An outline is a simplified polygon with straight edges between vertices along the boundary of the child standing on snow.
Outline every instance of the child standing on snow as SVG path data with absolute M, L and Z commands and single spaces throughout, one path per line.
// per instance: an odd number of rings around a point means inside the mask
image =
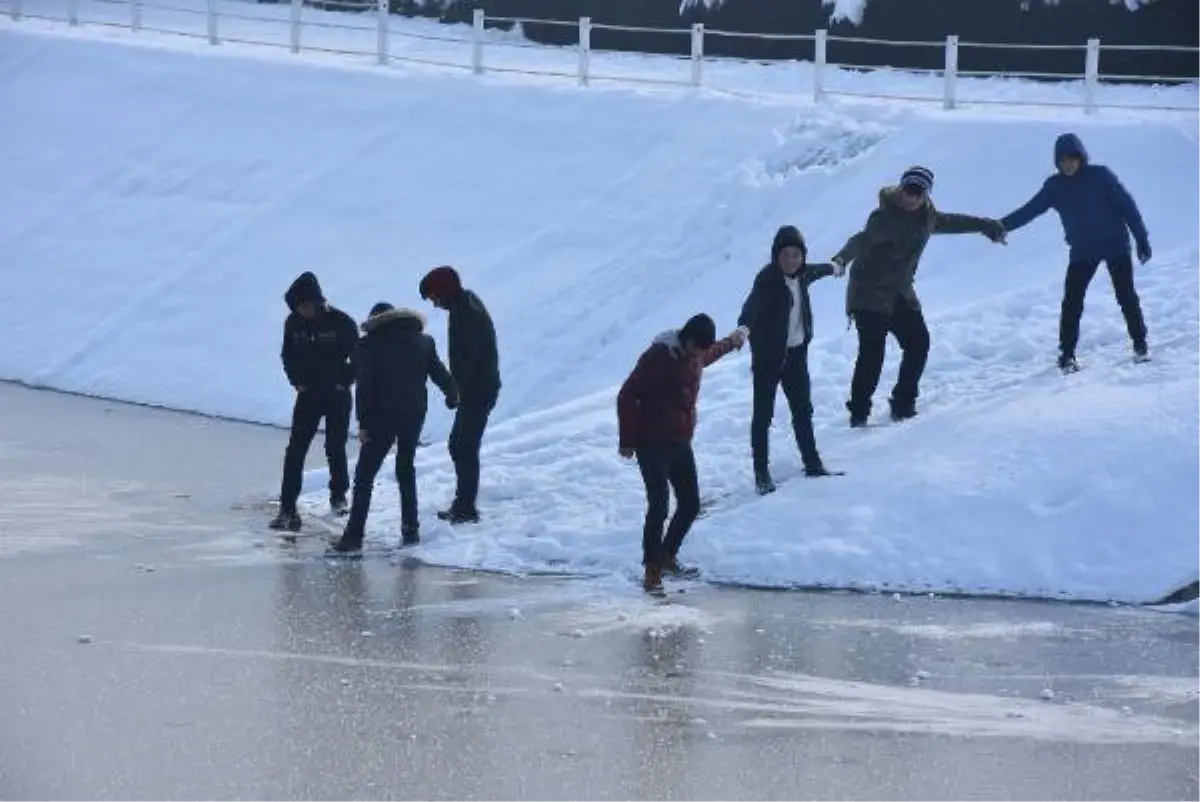
M 419 543 L 418 507 L 414 459 L 428 406 L 427 381 L 431 379 L 444 394 L 449 409 L 458 405 L 457 391 L 449 372 L 439 357 L 434 340 L 423 331 L 425 321 L 420 313 L 405 309 L 396 309 L 387 303 L 376 303 L 362 327 L 365 335 L 360 342 L 355 359 L 357 393 L 356 404 L 361 448 L 355 471 L 352 503 L 346 528 L 340 540 L 330 549 L 333 555 L 357 556 L 362 547 L 375 478 L 392 445 L 396 445 L 395 474 L 400 495 L 402 520 L 401 532 L 404 546 Z
M 744 344 L 745 334 L 740 330 L 717 342 L 714 321 L 707 315 L 698 313 L 680 329 L 659 335 L 644 353 L 620 389 L 617 400 L 620 456 L 626 459 L 636 458 L 645 484 L 647 503 L 643 536 L 644 589 L 649 593 L 662 594 L 662 574 L 687 575 L 696 573 L 679 565 L 677 554 L 701 507 L 692 441 L 696 422 L 696 405 L 703 369 Z M 673 489 L 677 504 L 664 538 L 663 530 Z
M 797 227 L 786 225 L 778 229 L 771 246 L 771 262 L 761 269 L 744 304 L 738 322 L 748 332 L 752 359 L 753 389 L 753 409 L 751 425 L 751 447 L 757 492 L 766 494 L 776 490 L 769 468 L 769 430 L 774 412 L 777 390 L 781 384 L 790 409 L 794 433 L 807 476 L 814 477 L 831 475 L 824 466 L 817 447 L 812 421 L 811 385 L 807 361 L 808 348 L 813 335 L 813 319 L 808 286 L 816 280 L 835 274 L 832 264 L 806 265 L 807 247 Z
M 1114 173 L 1107 167 L 1090 163 L 1087 152 L 1078 136 L 1068 133 L 1058 136 L 1053 153 L 1058 172 L 1049 177 L 1035 196 L 1024 205 L 1000 220 L 1006 231 L 1016 231 L 1052 208 L 1058 213 L 1070 251 L 1060 315 L 1060 354 L 1057 366 L 1066 373 L 1078 370 L 1075 354 L 1086 291 L 1101 261 L 1105 262 L 1131 340 L 1135 358 L 1141 360 L 1148 358 L 1147 331 L 1135 286 L 1129 239 L 1132 232 L 1139 261 L 1144 265 L 1152 256 L 1146 228 L 1136 203 Z

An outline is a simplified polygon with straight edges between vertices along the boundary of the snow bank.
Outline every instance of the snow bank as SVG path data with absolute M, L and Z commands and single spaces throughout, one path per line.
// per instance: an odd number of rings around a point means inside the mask
M 941 207 L 998 216 L 1028 198 L 1050 168 L 1052 138 L 1069 127 L 1124 178 L 1148 219 L 1157 258 L 1139 273 L 1157 361 L 1127 366 L 1120 318 L 1102 276 L 1089 299 L 1080 354 L 1089 370 L 1066 381 L 1051 371 L 1064 253 L 1057 223 L 1046 218 L 997 248 L 980 237 L 941 238 L 931 247 L 919 280 L 935 341 L 918 421 L 850 433 L 841 408 L 855 346 L 842 317 L 842 285 L 829 279 L 813 288 L 818 332 L 812 359 L 819 440 L 829 462 L 850 474 L 828 482 L 788 482 L 769 500 L 749 495 L 747 357 L 732 357 L 706 377 L 698 442 L 704 492 L 720 499 L 689 541 L 686 553 L 716 579 L 772 585 L 828 585 L 1145 600 L 1193 576 L 1197 560 L 1197 150 L 1183 123 L 1103 123 L 1065 112 L 1042 118 L 918 112 L 884 104 L 795 109 L 681 92 L 649 94 L 528 86 L 500 79 L 337 70 L 0 33 L 0 103 L 19 124 L 0 127 L 10 178 L 0 185 L 0 258 L 6 269 L 0 375 L 61 388 L 277 423 L 287 421 L 291 397 L 277 362 L 285 286 L 302 269 L 318 271 L 333 302 L 360 318 L 377 299 L 417 305 L 416 280 L 431 265 L 454 262 L 490 305 L 500 331 L 505 390 L 484 454 L 483 525 L 456 533 L 428 524 L 419 556 L 443 564 L 518 571 L 545 569 L 622 574 L 636 569 L 642 502 L 637 470 L 615 458 L 614 388 L 652 335 L 704 308 L 727 330 L 780 222 L 799 223 L 817 259 L 832 253 L 863 219 L 880 187 L 913 162 L 933 168 Z M 424 518 L 447 499 L 453 479 L 442 446 L 419 455 Z M 394 487 L 381 481 L 371 537 L 394 538 Z M 774 451 L 781 478 L 798 470 L 779 417 Z M 435 404 L 427 436 L 442 437 L 449 419 Z M 441 340 L 445 317 L 432 314 L 431 329 Z

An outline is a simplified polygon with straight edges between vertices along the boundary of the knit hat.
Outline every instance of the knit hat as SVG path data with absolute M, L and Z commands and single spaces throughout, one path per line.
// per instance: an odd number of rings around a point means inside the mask
M 780 252 L 787 247 L 798 247 L 805 259 L 807 255 L 806 242 L 798 229 L 794 226 L 784 225 L 777 230 L 771 248 L 771 259 L 773 263 L 777 262 Z
M 392 304 L 385 302 L 380 302 L 373 305 L 370 310 L 368 317 L 373 317 L 393 310 L 395 308 Z
M 461 280 L 456 270 L 449 266 L 440 266 L 430 271 L 420 282 L 419 289 L 422 299 L 427 300 L 432 297 L 445 301 L 449 301 L 456 297 L 462 290 Z
M 682 343 L 689 342 L 695 346 L 704 349 L 710 348 L 716 340 L 716 330 L 714 321 L 707 315 L 702 313 L 691 317 L 679 331 L 679 338 Z
M 919 166 L 912 166 L 905 171 L 901 177 L 900 184 L 902 188 L 911 188 L 916 189 L 923 193 L 928 194 L 932 193 L 934 182 L 934 175 L 932 171 L 927 168 Z

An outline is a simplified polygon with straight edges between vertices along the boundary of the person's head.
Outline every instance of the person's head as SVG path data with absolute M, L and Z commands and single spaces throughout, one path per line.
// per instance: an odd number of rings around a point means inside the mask
M 716 330 L 714 321 L 708 315 L 701 313 L 690 318 L 679 331 L 680 344 L 690 356 L 696 356 L 701 354 L 712 346 L 716 339 Z
M 436 308 L 447 309 L 463 290 L 461 280 L 456 270 L 449 266 L 440 266 L 428 272 L 422 279 L 419 285 L 419 289 L 422 299 L 430 301 Z
M 1065 176 L 1074 176 L 1087 161 L 1087 153 L 1079 137 L 1071 132 L 1059 136 L 1055 143 L 1055 163 L 1058 170 Z
M 805 264 L 807 252 L 806 244 L 800 232 L 795 226 L 786 225 L 779 228 L 774 238 L 771 250 L 772 260 L 787 276 L 792 276 L 799 272 Z
M 903 173 L 900 180 L 899 205 L 908 211 L 915 211 L 925 205 L 932 191 L 934 182 L 934 173 L 927 168 L 919 166 L 912 166 Z
M 325 300 L 318 280 L 313 272 L 304 272 L 294 281 L 285 294 L 285 301 L 290 309 L 307 320 L 311 320 L 317 317 L 325 308 Z

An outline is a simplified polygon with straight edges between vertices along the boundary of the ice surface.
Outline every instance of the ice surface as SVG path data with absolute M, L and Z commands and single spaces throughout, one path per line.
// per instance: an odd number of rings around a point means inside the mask
M 1143 207 L 1156 255 L 1138 274 L 1156 361 L 1131 366 L 1122 323 L 1104 275 L 1092 287 L 1079 350 L 1087 370 L 1066 380 L 1052 370 L 1064 255 L 1058 223 L 1049 215 L 996 248 L 980 237 L 939 238 L 928 250 L 919 285 L 934 339 L 918 420 L 850 433 L 842 407 L 855 347 L 842 313 L 844 286 L 830 278 L 813 287 L 817 334 L 811 357 L 819 443 L 830 465 L 849 471 L 842 479 L 802 481 L 779 407 L 772 450 L 781 492 L 757 500 L 748 473 L 748 355 L 730 356 L 706 374 L 697 443 L 703 494 L 719 501 L 693 532 L 685 551 L 713 579 L 773 586 L 834 586 L 1146 601 L 1195 576 L 1197 553 L 1197 163 L 1195 116 L 1086 119 L 1074 112 L 928 113 L 889 103 L 794 107 L 686 92 L 583 91 L 501 79 L 326 69 L 292 57 L 292 64 L 120 46 L 78 38 L 20 35 L 0 30 L 0 103 L 19 124 L 0 128 L 11 179 L 0 185 L 0 258 L 7 269 L 0 375 L 67 389 L 277 423 L 288 419 L 290 396 L 278 364 L 284 288 L 301 269 L 317 270 L 332 301 L 359 318 L 378 299 L 414 305 L 418 276 L 434 264 L 455 263 L 490 306 L 500 331 L 505 390 L 484 450 L 483 525 L 458 531 L 427 522 L 418 556 L 435 563 L 521 572 L 544 569 L 624 576 L 636 571 L 642 512 L 641 480 L 615 453 L 614 389 L 653 334 L 704 308 L 727 330 L 780 222 L 800 224 L 815 259 L 827 258 L 864 219 L 880 187 L 913 162 L 933 168 L 941 208 L 999 216 L 1027 199 L 1050 169 L 1053 137 L 1069 128 L 1120 175 Z M 454 477 L 441 443 L 419 455 L 423 517 L 448 500 Z M 396 539 L 395 486 L 381 479 L 369 528 L 373 539 Z M 443 437 L 449 417 L 434 403 L 426 435 Z M 444 315 L 432 314 L 431 329 L 444 346 Z M 896 363 L 892 354 L 877 401 L 882 403 Z M 1022 91 L 1023 83 L 993 82 L 989 91 Z M 903 82 L 917 79 L 879 73 L 862 80 Z

